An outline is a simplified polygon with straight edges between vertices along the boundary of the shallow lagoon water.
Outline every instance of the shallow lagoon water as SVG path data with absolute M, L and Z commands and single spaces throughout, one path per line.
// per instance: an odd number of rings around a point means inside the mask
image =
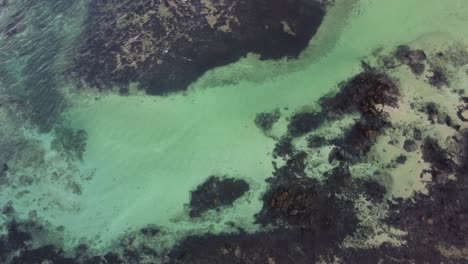
M 37 216 L 54 227 L 63 225 L 68 244 L 72 245 L 81 239 L 89 241 L 97 248 L 106 247 L 128 231 L 135 230 L 149 224 L 155 224 L 163 230 L 167 239 L 174 240 L 186 234 L 211 232 L 216 233 L 230 229 L 228 223 L 233 222 L 251 232 L 259 228 L 254 222 L 254 216 L 262 207 L 261 196 L 266 187 L 265 179 L 272 175 L 272 152 L 276 141 L 264 135 L 254 124 L 256 114 L 279 108 L 284 117 L 306 108 L 316 108 L 318 99 L 337 90 L 338 83 L 349 78 L 361 70 L 361 60 L 379 49 L 392 49 L 397 45 L 414 42 L 432 35 L 445 34 L 462 37 L 468 33 L 468 5 L 462 0 L 398 0 L 390 1 L 374 0 L 336 1 L 307 50 L 296 60 L 262 61 L 252 54 L 233 64 L 211 70 L 193 84 L 187 92 L 155 97 L 145 95 L 132 89 L 129 96 L 121 96 L 111 93 L 98 93 L 91 90 L 77 91 L 72 88 L 67 88 L 70 107 L 63 114 L 65 124 L 75 129 L 83 129 L 88 133 L 87 147 L 82 161 L 73 163 L 73 172 L 82 191 L 80 195 L 72 195 L 60 189 L 60 181 L 45 191 L 48 182 L 41 182 L 29 189 L 30 193 L 14 202 L 18 206 L 16 210 L 24 216 L 31 210 L 40 206 L 46 209 L 37 211 Z M 246 180 L 252 189 L 231 208 L 208 214 L 196 221 L 187 217 L 187 205 L 192 190 L 211 175 L 225 175 Z M 63 166 L 63 162 L 50 150 L 47 173 Z M 51 137 L 33 134 L 48 148 Z M 285 129 L 280 121 L 275 128 L 275 133 L 281 134 Z M 59 199 L 61 206 L 47 208 L 53 199 Z
M 189 202 L 189 191 L 211 174 L 226 174 L 246 179 L 258 186 L 249 203 L 244 204 L 240 214 L 229 217 L 244 218 L 247 224 L 261 207 L 258 198 L 264 187 L 264 179 L 270 176 L 272 171 L 271 158 L 274 141 L 264 136 L 255 125 L 253 121 L 257 113 L 286 107 L 291 111 L 299 110 L 303 107 L 313 105 L 317 99 L 329 92 L 333 92 L 338 82 L 347 78 L 359 70 L 360 60 L 375 49 L 394 46 L 412 41 L 423 35 L 441 31 L 459 34 L 466 31 L 462 8 L 453 9 L 451 5 L 437 1 L 422 4 L 416 0 L 406 4 L 402 2 L 362 1 L 356 4 L 337 42 L 327 55 L 316 61 L 311 61 L 305 56 L 294 62 L 264 62 L 253 59 L 243 59 L 236 64 L 214 70 L 192 86 L 186 94 L 155 98 L 144 96 L 104 96 L 98 100 L 92 99 L 70 110 L 70 120 L 74 127 L 86 130 L 89 135 L 88 148 L 83 163 L 89 168 L 96 168 L 95 177 L 84 188 L 83 196 L 89 203 L 82 216 L 103 214 L 92 222 L 102 222 L 113 233 L 127 226 L 136 226 L 154 222 L 163 225 L 172 223 L 177 228 L 181 223 L 173 220 L 183 215 L 185 203 Z M 243 81 L 240 73 L 230 70 L 242 67 L 249 72 L 257 72 L 267 76 L 277 64 L 302 64 L 302 69 L 276 77 L 271 76 L 260 82 Z M 232 78 L 239 84 L 205 88 L 201 85 L 219 77 Z M 319 41 L 322 33 L 327 34 L 327 20 L 316 37 Z M 313 47 L 312 53 L 318 53 L 330 47 Z M 463 7 L 460 1 L 453 1 L 454 5 Z M 333 21 L 340 18 L 326 17 Z M 445 23 L 433 23 L 442 19 Z M 223 230 L 222 221 L 218 230 Z M 93 206 L 96 201 L 101 206 Z

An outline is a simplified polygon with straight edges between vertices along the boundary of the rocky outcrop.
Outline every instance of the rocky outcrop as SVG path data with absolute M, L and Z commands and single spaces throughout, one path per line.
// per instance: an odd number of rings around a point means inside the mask
M 211 209 L 220 209 L 226 206 L 232 206 L 233 202 L 246 193 L 249 189 L 248 183 L 243 180 L 239 179 L 230 178 L 214 176 L 211 176 L 203 183 L 198 186 L 195 190 L 191 192 L 191 199 L 189 204 L 190 210 L 189 214 L 191 218 L 198 217 L 203 213 Z
M 249 52 L 260 54 L 263 59 L 275 59 L 283 57 L 296 57 L 304 49 L 322 21 L 325 11 L 325 5 L 322 1 L 312 0 L 255 0 L 251 1 L 239 0 L 164 1 L 97 0 L 90 3 L 87 27 L 82 37 L 83 42 L 77 51 L 75 64 L 72 70 L 73 74 L 90 85 L 102 88 L 118 85 L 126 85 L 131 82 L 139 82 L 150 94 L 161 94 L 184 89 L 208 69 L 233 62 Z

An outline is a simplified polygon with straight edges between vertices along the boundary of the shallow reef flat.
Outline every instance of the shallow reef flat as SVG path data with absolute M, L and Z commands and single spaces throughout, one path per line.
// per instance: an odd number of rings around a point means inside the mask
M 60 93 L 63 107 L 58 118 L 44 120 L 51 129 L 45 130 L 26 115 L 35 96 L 13 96 L 13 82 L 0 82 L 0 154 L 0 264 L 47 263 L 87 264 L 154 263 L 266 263 L 468 263 L 468 91 L 468 41 L 466 37 L 468 7 L 457 0 L 393 1 L 337 1 L 328 8 L 321 25 L 302 55 L 294 59 L 267 60 L 248 56 L 234 63 L 211 70 L 185 91 L 157 96 L 147 94 L 146 87 L 119 83 L 117 89 L 77 86 L 66 82 L 76 60 L 67 61 L 63 76 L 56 78 L 52 89 Z M 26 33 L 2 34 L 1 42 L 11 45 L 27 37 Z M 128 10 L 112 1 L 97 1 L 103 9 Z M 242 79 L 243 73 L 257 70 L 264 75 L 253 81 Z M 9 61 L 0 68 L 15 78 L 13 63 Z M 304 67 L 279 74 L 274 70 L 291 65 Z M 399 21 L 399 29 L 383 26 L 389 21 Z M 74 36 L 89 34 L 86 26 Z M 51 12 L 60 5 L 43 7 Z M 66 48 L 65 55 L 79 50 Z M 51 65 L 62 65 L 58 58 Z M 57 58 L 67 57 L 59 51 Z M 431 23 L 443 18 L 444 23 Z

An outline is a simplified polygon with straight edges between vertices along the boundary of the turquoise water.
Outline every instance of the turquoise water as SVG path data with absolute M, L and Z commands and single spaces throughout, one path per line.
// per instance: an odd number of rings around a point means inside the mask
M 262 207 L 261 195 L 266 189 L 265 179 L 272 175 L 272 152 L 277 138 L 286 133 L 285 118 L 297 111 L 317 108 L 318 99 L 337 90 L 337 84 L 361 71 L 361 60 L 379 49 L 390 50 L 401 44 L 434 42 L 442 46 L 449 37 L 465 43 L 468 24 L 468 5 L 462 0 L 396 0 L 390 1 L 374 0 L 342 1 L 332 7 L 309 47 L 297 60 L 260 61 L 253 53 L 233 64 L 211 70 L 190 86 L 189 91 L 158 97 L 148 96 L 137 90 L 138 84 L 132 84 L 130 96 L 120 96 L 112 92 L 100 93 L 93 89 L 76 89 L 76 83 L 69 80 L 63 71 L 85 18 L 86 3 L 77 1 L 69 4 L 66 13 L 51 15 L 54 9 L 53 1 L 43 1 L 27 12 L 26 30 L 10 38 L 0 38 L 0 52 L 2 76 L 0 87 L 2 98 L 29 102 L 24 114 L 33 116 L 33 122 L 13 110 L 21 105 L 12 103 L 10 109 L 2 107 L 2 141 L 8 138 L 15 142 L 16 154 L 9 178 L 29 176 L 32 182 L 29 186 L 22 186 L 15 180 L 9 180 L 3 187 L 0 197 L 1 202 L 12 201 L 19 218 L 27 218 L 31 210 L 35 210 L 39 221 L 46 223 L 50 228 L 63 227 L 64 243 L 71 246 L 85 240 L 98 250 L 113 244 L 124 234 L 154 223 L 164 231 L 161 240 L 169 245 L 186 234 L 228 231 L 235 231 L 226 223 L 233 222 L 251 233 L 261 228 L 254 223 L 254 216 Z M 246 180 L 252 186 L 247 195 L 236 201 L 233 207 L 216 212 L 211 212 L 196 220 L 188 218 L 187 209 L 191 190 L 215 173 Z M 35 121 L 44 119 L 52 126 L 56 123 L 77 130 L 85 130 L 88 136 L 82 160 L 67 160 L 49 146 L 55 132 L 44 127 L 37 127 Z M 271 111 L 276 108 L 281 109 L 282 119 L 274 128 L 272 137 L 265 136 L 254 124 L 255 114 Z M 49 97 L 59 97 L 60 104 L 49 109 Z M 44 66 L 44 70 L 28 70 L 32 61 L 38 61 L 34 69 Z M 7 14 L 10 10 L 2 10 L 0 25 Z M 50 82 L 42 82 L 45 75 L 53 76 Z M 28 4 L 18 2 L 19 7 Z M 1 147 L 12 148 L 5 143 Z M 28 191 L 18 195 L 23 189 Z

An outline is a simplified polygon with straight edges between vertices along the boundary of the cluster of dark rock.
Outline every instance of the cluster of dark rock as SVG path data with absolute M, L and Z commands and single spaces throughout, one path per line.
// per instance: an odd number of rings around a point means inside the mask
M 324 182 L 308 177 L 306 172 L 307 152 L 295 150 L 291 142 L 293 138 L 301 136 L 320 126 L 327 118 L 332 118 L 345 113 L 360 112 L 367 123 L 385 119 L 377 109 L 377 103 L 396 107 L 399 94 L 396 82 L 384 74 L 373 71 L 366 71 L 343 84 L 340 90 L 335 96 L 322 100 L 322 112 L 315 113 L 309 112 L 296 114 L 290 120 L 288 127 L 288 135 L 279 140 L 275 150 L 275 155 L 282 158 L 286 161 L 284 165 L 276 169 L 272 177 L 267 180 L 269 187 L 263 197 L 263 208 L 256 217 L 258 224 L 273 227 L 272 231 L 267 232 L 195 236 L 190 237 L 183 241 L 171 254 L 176 263 L 312 263 L 321 258 L 332 262 L 333 255 L 344 255 L 339 246 L 346 236 L 354 235 L 359 225 L 353 201 L 359 194 L 364 195 L 371 200 L 382 202 L 387 189 L 375 180 L 369 179 L 353 179 L 348 170 L 348 166 L 354 157 L 349 154 L 338 155 L 341 160 L 340 165 L 328 173 Z M 355 135 L 341 141 L 339 147 L 346 152 L 357 147 L 361 149 L 359 152 L 365 153 L 370 143 L 363 143 L 359 141 L 371 142 L 383 128 L 381 125 L 371 137 L 367 129 L 354 129 Z
M 150 94 L 160 94 L 182 90 L 209 69 L 233 62 L 250 52 L 258 53 L 264 59 L 275 59 L 287 56 L 296 57 L 307 45 L 310 39 L 315 33 L 325 14 L 326 2 L 314 0 L 309 1 L 297 0 L 255 0 L 251 1 L 233 0 L 224 1 L 212 0 L 195 2 L 179 0 L 169 2 L 161 1 L 97 0 L 90 3 L 86 29 L 81 38 L 82 42 L 76 53 L 76 60 L 71 73 L 88 84 L 101 89 L 115 85 L 124 86 L 132 82 L 140 82 L 141 86 Z
M 460 120 L 464 122 L 468 122 L 468 97 L 462 97 L 462 104 L 458 106 L 457 115 Z
M 400 45 L 396 50 L 395 55 L 396 59 L 400 62 L 406 65 L 408 65 L 414 74 L 420 75 L 424 72 L 425 68 L 425 66 L 424 62 L 426 61 L 427 57 L 424 51 L 419 49 L 415 50 L 411 49 L 410 46 L 406 45 Z
M 266 112 L 257 114 L 254 121 L 257 127 L 263 131 L 264 133 L 268 133 L 273 127 L 274 124 L 280 119 L 281 115 L 279 109 L 276 109 L 271 112 Z
M 421 130 L 414 128 L 405 130 L 406 141 L 399 143 L 407 154 L 420 150 L 424 161 L 431 165 L 428 173 L 433 177 L 428 186 L 429 194 L 417 194 L 410 199 L 386 200 L 387 188 L 374 178 L 353 178 L 349 169 L 350 165 L 363 161 L 379 136 L 392 126 L 382 107 L 397 107 L 400 94 L 397 81 L 386 74 L 367 66 L 364 71 L 340 85 L 340 89 L 335 95 L 322 99 L 320 112 L 299 112 L 290 118 L 286 135 L 278 140 L 273 156 L 284 160 L 284 165 L 276 167 L 271 177 L 267 179 L 268 188 L 262 197 L 263 207 L 255 217 L 256 222 L 269 230 L 250 233 L 241 230 L 237 233 L 190 235 L 170 250 L 164 258 L 167 263 L 312 263 L 319 260 L 330 263 L 337 257 L 350 263 L 463 263 L 463 257 L 450 258 L 442 250 L 465 249 L 468 245 L 468 181 L 468 131 L 463 130 L 434 104 L 424 105 L 420 110 L 426 113 L 430 123 L 452 127 L 457 134 L 452 140 L 456 143 L 454 149 L 445 149 L 436 139 L 424 136 Z M 15 222 L 10 222 L 7 235 L 0 237 L 0 263 L 40 263 L 44 262 L 101 264 L 108 263 L 140 263 L 144 257 L 159 257 L 155 250 L 144 246 L 130 247 L 130 243 L 122 244 L 118 251 L 94 257 L 83 245 L 76 249 L 75 256 L 67 257 L 60 248 L 50 245 L 35 248 L 31 247 L 31 237 L 26 228 Z M 356 212 L 354 201 L 363 196 L 377 204 L 382 204 L 390 208 L 385 224 L 407 231 L 406 243 L 398 247 L 387 244 L 371 248 L 344 248 L 340 246 L 347 236 L 366 236 Z M 303 150 L 297 150 L 292 143 L 294 139 L 308 134 L 328 120 L 337 120 L 345 114 L 359 114 L 357 122 L 339 139 L 326 139 L 319 136 L 307 137 L 310 149 L 325 145 L 335 145 L 329 156 L 329 163 L 337 165 L 323 176 L 323 181 L 312 178 L 307 170 L 308 153 Z M 196 218 L 210 210 L 218 210 L 230 206 L 250 189 L 245 181 L 227 177 L 212 176 L 192 190 L 189 205 L 189 217 Z M 415 74 L 420 74 L 423 62 L 427 59 L 423 51 L 399 47 L 395 54 L 397 60 L 409 66 Z M 269 130 L 278 116 L 270 113 L 257 116 L 256 124 L 263 130 Z M 161 231 L 156 226 L 149 226 L 140 230 L 141 235 L 147 237 L 157 237 Z M 405 163 L 408 158 L 403 154 L 393 160 L 394 166 Z
M 211 209 L 219 209 L 223 207 L 230 206 L 240 197 L 246 193 L 249 189 L 249 184 L 242 179 L 238 179 L 225 177 L 211 176 L 203 183 L 191 192 L 191 197 L 189 205 L 190 210 L 189 213 L 190 217 L 198 217 L 203 213 Z
M 431 165 L 432 180 L 428 186 L 429 194 L 418 194 L 411 200 L 397 199 L 391 205 L 391 212 L 388 222 L 397 227 L 408 232 L 407 243 L 397 250 L 392 251 L 393 256 L 400 258 L 416 260 L 422 263 L 466 263 L 466 257 L 454 254 L 454 258 L 448 259 L 449 256 L 442 254 L 440 248 L 449 250 L 454 248 L 460 250 L 466 249 L 468 245 L 468 202 L 468 168 L 466 161 L 468 157 L 468 131 L 462 131 L 460 144 L 459 161 L 453 157 L 432 138 L 426 138 L 422 147 L 423 159 Z M 449 179 L 449 175 L 455 175 L 456 179 Z
M 88 136 L 86 130 L 74 130 L 70 128 L 66 127 L 59 127 L 55 129 L 55 137 L 51 143 L 51 149 L 56 150 L 67 158 L 81 160 L 83 159 L 83 156 L 86 149 L 86 143 Z

